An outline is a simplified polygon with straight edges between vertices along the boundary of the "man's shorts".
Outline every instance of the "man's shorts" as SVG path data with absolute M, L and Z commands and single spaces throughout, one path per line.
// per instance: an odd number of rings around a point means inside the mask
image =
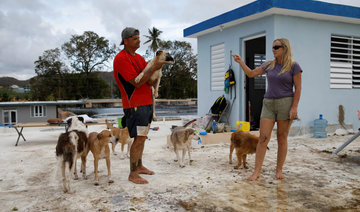
M 147 136 L 149 130 L 153 115 L 153 106 L 151 105 L 146 105 L 144 106 L 140 106 L 132 108 L 126 109 L 124 109 L 124 111 L 126 119 L 126 125 L 128 128 L 131 139 L 132 138 L 136 136 Z
M 261 118 L 266 118 L 274 120 L 289 120 L 290 118 L 290 111 L 293 101 L 293 97 L 283 97 L 285 98 L 274 99 L 264 98 L 263 100 L 263 104 L 261 114 Z

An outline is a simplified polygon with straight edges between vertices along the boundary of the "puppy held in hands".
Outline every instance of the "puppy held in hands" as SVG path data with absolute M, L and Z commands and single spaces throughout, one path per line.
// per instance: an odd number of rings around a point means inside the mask
M 249 169 L 246 163 L 246 158 L 247 154 L 252 154 L 256 152 L 256 149 L 259 139 L 260 138 L 247 132 L 237 131 L 233 133 L 232 133 L 231 137 L 230 152 L 229 159 L 229 163 L 232 164 L 232 154 L 234 149 L 236 149 L 236 155 L 238 159 L 238 164 L 233 168 L 238 169 L 241 165 L 242 160 L 243 162 L 243 166 L 245 169 Z
M 108 183 L 112 183 L 115 182 L 111 179 L 110 158 L 110 150 L 109 145 L 108 145 L 112 136 L 110 131 L 106 130 L 104 130 L 99 133 L 95 132 L 90 133 L 89 136 L 88 141 L 89 145 L 89 149 L 92 153 L 94 158 L 94 166 L 95 180 L 94 185 L 99 185 L 98 168 L 98 161 L 101 159 L 106 159 L 106 163 L 108 172 Z
M 146 72 L 150 70 L 150 69 L 156 61 L 166 62 L 167 64 L 174 63 L 174 59 L 171 56 L 167 51 L 160 50 L 156 52 L 156 56 L 150 61 L 142 72 L 135 78 L 135 82 L 140 82 L 140 81 Z M 162 68 L 158 69 L 159 70 L 154 71 L 150 78 L 152 81 L 156 81 L 154 85 L 151 86 L 152 90 L 153 104 L 153 120 L 156 120 L 155 107 L 155 98 L 159 97 L 158 96 L 158 93 L 160 81 L 162 76 Z

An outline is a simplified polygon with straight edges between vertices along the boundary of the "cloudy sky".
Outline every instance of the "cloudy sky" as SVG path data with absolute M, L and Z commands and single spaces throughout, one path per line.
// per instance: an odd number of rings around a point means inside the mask
M 0 77 L 9 76 L 24 80 L 35 76 L 34 62 L 46 50 L 60 47 L 65 42 L 69 41 L 70 37 L 75 34 L 80 35 L 85 31 L 93 31 L 107 39 L 112 43 L 118 45 L 121 39 L 121 32 L 124 27 L 131 26 L 139 28 L 141 35 L 147 34 L 149 28 L 155 27 L 163 31 L 160 38 L 166 40 L 184 40 L 190 42 L 196 51 L 196 39 L 183 38 L 183 29 L 223 13 L 254 1 L 254 0 L 152 0 L 0 0 Z M 360 6 L 360 0 L 322 0 L 333 3 L 340 3 L 355 6 Z M 142 46 L 138 52 L 142 55 L 145 51 L 147 46 Z M 143 43 L 145 38 L 141 36 Z

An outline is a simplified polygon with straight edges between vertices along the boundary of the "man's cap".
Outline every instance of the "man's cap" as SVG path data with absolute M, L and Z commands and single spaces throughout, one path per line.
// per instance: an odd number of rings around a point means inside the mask
M 139 30 L 131 27 L 126 27 L 122 32 L 122 41 L 120 45 L 124 45 L 124 39 L 131 37 L 135 35 L 139 35 Z

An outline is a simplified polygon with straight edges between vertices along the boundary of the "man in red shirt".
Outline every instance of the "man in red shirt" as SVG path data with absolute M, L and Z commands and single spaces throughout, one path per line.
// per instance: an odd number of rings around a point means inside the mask
M 146 72 L 138 83 L 135 82 L 135 78 L 143 71 L 147 64 L 143 57 L 135 52 L 140 46 L 139 30 L 131 27 L 126 27 L 122 32 L 122 40 L 121 45 L 124 45 L 124 49 L 117 54 L 113 63 L 113 71 L 115 79 L 120 90 L 123 107 L 126 119 L 126 125 L 129 131 L 130 137 L 135 138 L 130 150 L 130 173 L 128 179 L 137 184 L 146 184 L 149 182 L 138 174 L 146 174 L 151 175 L 155 174 L 154 172 L 149 170 L 143 166 L 142 160 L 142 156 L 144 148 L 144 144 L 151 124 L 153 111 L 152 106 L 152 94 L 150 86 L 156 82 L 149 79 L 155 70 L 160 69 L 165 62 L 160 62 L 156 63 L 151 67 L 150 71 Z

